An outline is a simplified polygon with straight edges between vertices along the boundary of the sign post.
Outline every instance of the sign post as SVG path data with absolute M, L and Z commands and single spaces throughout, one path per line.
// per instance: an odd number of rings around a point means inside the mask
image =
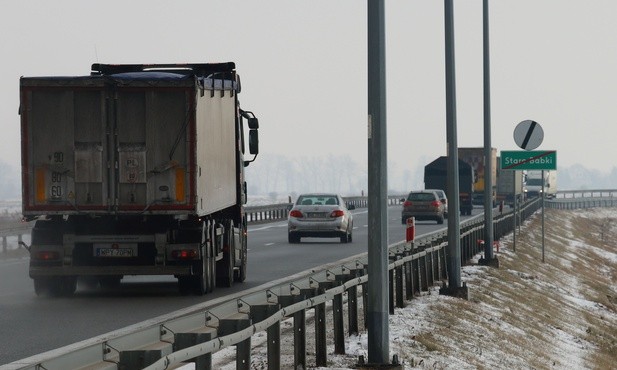
M 544 200 L 545 170 L 557 170 L 557 154 L 555 150 L 533 151 L 542 143 L 544 135 L 542 127 L 536 122 L 531 120 L 526 120 L 519 123 L 515 129 L 513 134 L 516 144 L 524 151 L 502 151 L 500 155 L 500 165 L 502 169 L 519 170 L 541 170 L 542 185 L 541 198 L 541 202 L 542 216 L 541 220 L 542 230 L 542 262 L 545 262 L 545 232 L 544 225 L 545 217 Z M 516 209 L 514 209 L 514 251 L 516 240 Z

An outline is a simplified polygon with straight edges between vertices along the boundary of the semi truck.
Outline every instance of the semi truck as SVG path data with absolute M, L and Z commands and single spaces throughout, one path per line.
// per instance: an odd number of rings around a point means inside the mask
M 502 169 L 498 167 L 497 170 L 497 203 L 503 203 L 512 207 L 514 206 L 514 201 L 516 198 L 519 203 L 524 200 L 524 175 L 523 171 L 517 170 Z
M 474 174 L 475 181 L 473 185 L 473 203 L 480 205 L 484 204 L 485 168 L 484 151 L 484 147 L 466 147 L 464 148 L 458 148 L 458 153 L 459 159 L 464 161 L 472 167 Z M 492 178 L 491 192 L 493 205 L 496 205 L 497 185 L 497 152 L 496 148 L 491 148 Z
M 472 167 L 467 163 L 459 159 L 458 165 L 459 175 L 459 206 L 461 215 L 471 215 L 473 210 L 472 197 L 474 179 Z M 441 156 L 425 166 L 424 171 L 424 181 L 426 189 L 442 189 L 448 194 L 447 186 L 448 182 L 447 175 L 447 156 Z
M 243 208 L 247 198 L 244 170 L 258 155 L 258 120 L 253 113 L 240 107 L 238 97 L 242 88 L 234 62 L 222 63 L 174 64 L 92 64 L 90 74 L 71 77 L 21 77 L 20 82 L 20 105 L 22 172 L 22 209 L 25 220 L 36 220 L 31 233 L 29 275 L 33 280 L 36 294 L 71 295 L 75 292 L 78 278 L 103 286 L 117 286 L 125 275 L 174 275 L 181 293 L 201 295 L 210 292 L 217 286 L 230 286 L 247 278 L 247 222 Z
M 539 170 L 529 170 L 527 173 L 527 177 L 525 187 L 527 197 L 538 197 L 544 192 L 546 198 L 551 198 L 555 196 L 557 191 L 557 186 L 556 171 L 548 170 L 543 171 Z M 543 180 L 542 173 L 544 171 L 544 178 Z

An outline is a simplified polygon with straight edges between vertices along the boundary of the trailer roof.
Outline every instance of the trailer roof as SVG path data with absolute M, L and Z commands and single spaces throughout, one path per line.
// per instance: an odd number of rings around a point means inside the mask
M 224 63 L 195 63 L 155 64 L 104 64 L 96 63 L 91 65 L 91 75 L 114 75 L 122 73 L 155 71 L 179 73 L 204 77 L 219 73 L 230 73 L 235 71 L 235 64 L 232 62 L 226 62 Z

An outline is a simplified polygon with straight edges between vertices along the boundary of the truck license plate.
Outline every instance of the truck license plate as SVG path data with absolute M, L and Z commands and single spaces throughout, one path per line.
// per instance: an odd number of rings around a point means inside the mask
M 99 245 L 95 244 L 94 249 L 94 253 L 96 257 L 137 257 L 137 245 L 129 244 L 109 245 L 111 244 Z

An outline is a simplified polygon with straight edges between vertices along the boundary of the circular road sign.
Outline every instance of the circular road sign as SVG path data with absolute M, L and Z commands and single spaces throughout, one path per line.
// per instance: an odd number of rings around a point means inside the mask
M 537 122 L 530 120 L 526 120 L 519 123 L 516 127 L 513 135 L 515 143 L 521 148 L 525 150 L 534 150 L 542 143 L 544 135 L 542 127 Z

